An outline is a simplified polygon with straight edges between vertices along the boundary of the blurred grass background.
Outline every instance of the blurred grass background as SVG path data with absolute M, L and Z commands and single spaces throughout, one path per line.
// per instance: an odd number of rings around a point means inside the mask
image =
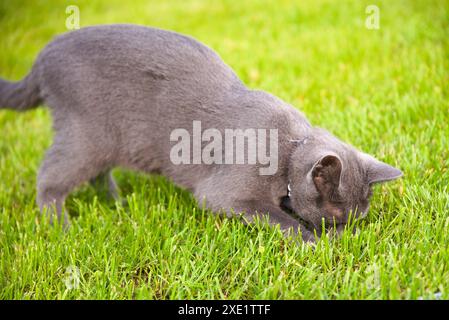
M 121 170 L 114 172 L 129 203 L 129 208 L 117 208 L 88 187 L 83 187 L 69 198 L 67 205 L 76 217 L 68 233 L 36 221 L 39 214 L 35 204 L 35 176 L 44 151 L 51 143 L 51 118 L 44 108 L 21 114 L 2 110 L 0 116 L 0 298 L 247 298 L 270 299 L 321 298 L 346 299 L 363 298 L 434 298 L 436 292 L 449 299 L 449 215 L 448 174 L 449 152 L 449 89 L 449 1 L 399 1 L 185 1 L 0 1 L 0 77 L 18 81 L 29 71 L 38 53 L 55 35 L 66 32 L 66 6 L 79 6 L 81 26 L 114 23 L 132 23 L 172 30 L 190 35 L 216 50 L 249 87 L 269 91 L 302 110 L 313 124 L 326 128 L 340 138 L 404 170 L 405 178 L 377 189 L 368 218 L 357 235 L 345 234 L 341 240 L 333 242 L 324 239 L 313 249 L 285 241 L 277 230 L 258 224 L 253 228 L 244 227 L 237 221 L 212 216 L 198 209 L 191 196 L 160 177 L 149 177 Z M 371 31 L 365 27 L 366 7 L 373 4 L 380 8 L 380 29 Z M 81 285 L 76 289 L 67 288 L 65 281 L 71 277 L 66 267 L 78 267 Z

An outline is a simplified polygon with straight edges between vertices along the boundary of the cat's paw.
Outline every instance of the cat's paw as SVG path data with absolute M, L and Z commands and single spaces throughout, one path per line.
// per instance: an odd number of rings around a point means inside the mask
M 315 245 L 317 241 L 319 238 L 313 232 L 309 230 L 304 227 L 302 227 L 301 230 L 301 234 L 303 242 L 307 244 Z

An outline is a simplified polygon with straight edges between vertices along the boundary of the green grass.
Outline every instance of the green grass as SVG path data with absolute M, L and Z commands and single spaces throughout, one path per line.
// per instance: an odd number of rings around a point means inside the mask
M 315 248 L 286 241 L 279 230 L 260 223 L 248 228 L 236 220 L 218 217 L 199 209 L 191 195 L 160 177 L 152 177 L 121 170 L 114 173 L 129 204 L 119 208 L 87 186 L 78 189 L 66 202 L 72 216 L 72 226 L 67 232 L 42 222 L 35 204 L 36 173 L 45 150 L 52 143 L 51 120 L 48 110 L 43 108 L 21 114 L 0 110 L 0 299 L 172 299 L 176 298 L 275 299 L 418 299 L 432 299 L 437 292 L 449 299 L 449 128 L 449 36 L 449 3 L 445 1 L 298 1 L 298 5 L 285 1 L 133 1 L 77 1 L 81 11 L 81 26 L 125 22 L 155 26 L 191 35 L 215 49 L 250 87 L 263 89 L 277 95 L 302 110 L 313 124 L 326 128 L 342 139 L 404 170 L 404 179 L 376 188 L 370 213 L 355 236 L 346 232 L 339 241 L 320 240 Z M 0 6 L 0 77 L 17 80 L 28 72 L 37 54 L 54 35 L 65 32 L 65 1 L 1 1 Z M 376 3 L 380 9 L 380 30 L 365 29 L 365 6 Z M 78 268 L 80 279 L 78 288 L 66 287 L 66 281 L 70 276 L 69 267 Z

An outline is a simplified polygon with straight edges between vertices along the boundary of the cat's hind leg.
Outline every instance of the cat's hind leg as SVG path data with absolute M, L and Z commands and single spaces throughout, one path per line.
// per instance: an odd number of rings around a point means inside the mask
M 55 142 L 46 153 L 45 158 L 40 168 L 37 180 L 37 203 L 42 213 L 50 217 L 50 220 L 53 224 L 55 217 L 60 221 L 62 218 L 64 201 L 66 197 L 73 189 L 81 184 L 90 180 L 105 170 L 106 165 L 103 161 L 99 161 L 98 151 L 89 150 L 87 146 L 73 139 L 55 139 Z M 67 214 L 64 214 L 63 222 L 66 226 L 69 223 Z
M 101 173 L 97 176 L 94 178 L 90 180 L 90 184 L 99 192 L 102 194 L 105 194 L 116 201 L 122 202 L 120 195 L 119 189 L 116 182 L 113 176 L 111 170 L 107 170 L 107 171 Z

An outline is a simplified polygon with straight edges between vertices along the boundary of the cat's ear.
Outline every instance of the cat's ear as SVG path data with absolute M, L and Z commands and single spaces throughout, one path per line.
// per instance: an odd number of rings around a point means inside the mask
M 314 165 L 311 171 L 311 176 L 314 184 L 317 189 L 321 195 L 325 196 L 329 195 L 339 188 L 341 175 L 342 171 L 342 162 L 340 158 L 335 154 L 328 154 L 318 160 Z
M 362 153 L 362 158 L 364 162 L 366 172 L 367 180 L 368 184 L 380 183 L 397 179 L 403 175 L 402 171 L 392 166 L 378 160 L 371 156 Z

